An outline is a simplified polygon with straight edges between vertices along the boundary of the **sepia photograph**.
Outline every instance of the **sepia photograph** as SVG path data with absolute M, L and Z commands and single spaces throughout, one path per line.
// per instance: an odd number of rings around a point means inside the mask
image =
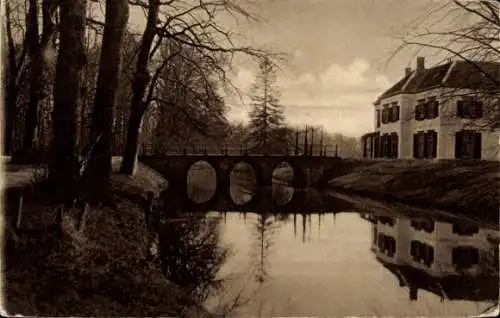
M 60 317 L 497 317 L 500 313 L 499 243 L 500 233 L 500 0 L 0 0 L 1 32 L 0 190 L 1 196 L 0 310 L 2 316 Z

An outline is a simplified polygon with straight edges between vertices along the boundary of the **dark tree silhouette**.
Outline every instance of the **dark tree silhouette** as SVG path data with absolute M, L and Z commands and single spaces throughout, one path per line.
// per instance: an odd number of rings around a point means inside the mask
M 86 15 L 86 0 L 74 0 L 72 1 L 63 1 L 60 5 L 59 55 L 57 61 L 54 95 L 54 109 L 52 114 L 54 133 L 51 145 L 53 156 L 50 166 L 50 177 L 56 192 L 65 196 L 73 194 L 67 193 L 74 190 L 78 173 L 77 138 L 77 110 L 81 102 L 81 74 L 86 58 L 84 52 L 84 39 Z
M 92 196 L 99 200 L 108 195 L 111 172 L 111 153 L 113 118 L 113 110 L 117 94 L 121 63 L 121 47 L 129 16 L 129 7 L 128 0 L 115 1 L 111 0 L 106 0 L 106 10 L 105 25 L 102 44 L 96 93 L 94 103 L 92 123 L 92 142 L 95 144 L 90 155 L 90 160 L 87 172 L 91 178 L 92 186 L 88 189 L 92 189 L 93 195 Z
M 253 151 L 261 153 L 268 153 L 274 150 L 277 137 L 282 138 L 286 136 L 278 136 L 283 132 L 284 124 L 284 111 L 283 106 L 279 104 L 278 90 L 276 86 L 276 73 L 274 65 L 267 59 L 263 59 L 259 65 L 259 72 L 256 77 L 256 80 L 252 87 L 251 100 L 252 98 L 252 109 L 250 113 L 249 135 L 247 140 L 250 144 L 249 148 Z

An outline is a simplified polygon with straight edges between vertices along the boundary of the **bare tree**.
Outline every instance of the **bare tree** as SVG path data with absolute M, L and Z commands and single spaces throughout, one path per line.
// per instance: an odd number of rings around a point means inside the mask
M 21 40 L 21 45 L 18 45 L 15 40 L 15 36 L 20 37 L 24 32 L 22 25 L 16 18 L 20 15 L 15 12 L 20 10 L 20 4 L 16 3 L 6 2 L 5 7 L 5 31 L 3 40 L 7 42 L 6 48 L 6 65 L 5 69 L 6 89 L 6 96 L 4 112 L 4 154 L 10 154 L 13 149 L 13 133 L 16 116 L 16 112 L 18 103 L 18 97 L 20 89 L 20 83 L 24 68 L 27 54 L 27 46 L 24 39 Z
M 50 179 L 55 187 L 56 193 L 62 193 L 66 199 L 71 194 L 72 187 L 76 186 L 76 180 L 78 172 L 77 139 L 76 123 L 77 119 L 77 110 L 81 100 L 80 92 L 81 84 L 81 72 L 86 60 L 84 52 L 84 38 L 86 15 L 86 0 L 74 0 L 70 1 L 61 1 L 60 6 L 60 30 L 59 45 L 54 93 L 54 109 L 52 114 L 54 133 L 51 146 L 53 152 L 53 156 L 50 166 Z
M 169 1 L 149 0 L 148 3 L 139 0 L 131 2 L 147 10 L 147 24 L 142 38 L 134 81 L 132 88 L 133 93 L 126 145 L 121 172 L 127 174 L 132 174 L 138 151 L 139 129 L 144 114 L 152 99 L 152 94 L 145 92 L 149 84 L 150 92 L 155 83 L 151 81 L 155 78 L 148 73 L 148 66 L 164 39 L 168 39 L 193 48 L 212 62 L 216 66 L 221 79 L 226 80 L 223 65 L 218 64 L 219 60 L 217 57 L 220 53 L 229 57 L 236 53 L 241 53 L 257 57 L 267 56 L 268 52 L 248 47 L 242 47 L 235 45 L 232 41 L 232 33 L 224 29 L 217 20 L 218 15 L 222 12 L 245 17 L 249 19 L 254 19 L 251 14 L 232 0 L 221 1 L 217 0 L 181 1 Z
M 128 0 L 116 1 L 110 0 L 106 0 L 106 12 L 105 23 L 99 67 L 99 72 L 96 93 L 94 103 L 92 123 L 92 142 L 95 144 L 90 155 L 90 160 L 87 172 L 91 177 L 93 197 L 98 199 L 108 194 L 111 171 L 111 152 L 113 117 L 113 112 L 118 86 L 118 81 L 120 73 L 121 55 L 121 47 L 129 16 L 129 7 Z
M 421 50 L 426 50 L 446 59 L 453 58 L 466 62 L 470 66 L 469 73 L 481 74 L 483 85 L 474 88 L 469 94 L 460 89 L 446 91 L 444 98 L 449 98 L 466 94 L 480 95 L 484 101 L 486 122 L 485 128 L 494 129 L 500 128 L 500 109 L 498 105 L 500 101 L 500 77 L 498 65 L 488 64 L 488 62 L 500 63 L 500 55 L 500 4 L 499 0 L 479 1 L 470 1 L 453 0 L 442 2 L 434 2 L 429 6 L 409 24 L 405 33 L 399 37 L 401 44 L 393 55 L 397 54 L 406 47 L 418 47 L 417 53 Z
M 153 99 L 156 103 L 158 111 L 156 115 L 155 140 L 156 144 L 155 148 L 157 152 L 164 152 L 167 148 L 181 150 L 187 146 L 194 146 L 198 143 L 207 146 L 223 139 L 227 125 L 225 116 L 226 106 L 216 90 L 220 88 L 210 76 L 215 72 L 210 62 L 198 52 L 190 47 L 170 41 L 165 43 L 162 53 L 162 64 L 167 60 L 167 65 L 160 72 L 157 81 L 157 85 Z
M 30 61 L 30 81 L 29 102 L 25 120 L 25 128 L 23 142 L 22 156 L 32 150 L 38 120 L 39 106 L 44 86 L 42 79 L 45 61 L 44 56 L 55 44 L 54 36 L 55 28 L 54 16 L 57 8 L 57 3 L 53 0 L 46 0 L 42 1 L 42 11 L 43 23 L 41 37 L 39 34 L 39 25 L 38 21 L 39 13 L 39 5 L 37 0 L 29 0 L 27 19 L 27 36 L 26 36 Z

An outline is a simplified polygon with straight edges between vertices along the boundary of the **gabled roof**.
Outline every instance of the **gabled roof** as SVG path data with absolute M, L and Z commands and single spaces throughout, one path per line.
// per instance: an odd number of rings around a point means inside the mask
M 492 89 L 499 88 L 500 78 L 500 64 L 492 62 L 476 62 L 473 64 L 462 61 L 456 64 L 458 65 L 451 69 L 445 83 L 443 83 L 446 87 L 479 89 Z
M 481 89 L 500 89 L 500 63 L 494 62 L 470 62 L 459 60 L 461 61 L 450 62 L 430 68 L 428 68 L 420 72 L 413 71 L 387 90 L 376 100 L 375 105 L 383 99 L 400 94 L 408 94 L 415 93 L 438 87 Z
M 419 290 L 425 290 L 439 296 L 443 296 L 450 300 L 487 301 L 498 300 L 499 294 L 499 286 L 498 277 L 490 276 L 482 276 L 478 277 L 450 275 L 443 277 L 434 277 L 422 270 L 406 265 L 397 265 L 386 263 L 381 264 L 399 279 L 400 287 L 407 287 L 415 292 Z

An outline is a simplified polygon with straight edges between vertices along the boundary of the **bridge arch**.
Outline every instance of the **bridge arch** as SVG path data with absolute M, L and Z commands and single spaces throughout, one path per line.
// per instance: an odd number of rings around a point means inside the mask
M 187 168 L 185 177 L 186 179 L 186 187 L 185 189 L 188 199 L 197 204 L 204 203 L 214 199 L 217 189 L 217 181 L 218 175 L 216 166 L 205 160 L 201 159 L 194 162 Z
M 237 205 L 245 205 L 252 201 L 256 194 L 257 188 L 258 186 L 257 173 L 252 165 L 242 159 L 229 167 L 227 172 L 229 175 L 229 188 L 227 189 L 229 192 L 229 196 L 233 203 Z

